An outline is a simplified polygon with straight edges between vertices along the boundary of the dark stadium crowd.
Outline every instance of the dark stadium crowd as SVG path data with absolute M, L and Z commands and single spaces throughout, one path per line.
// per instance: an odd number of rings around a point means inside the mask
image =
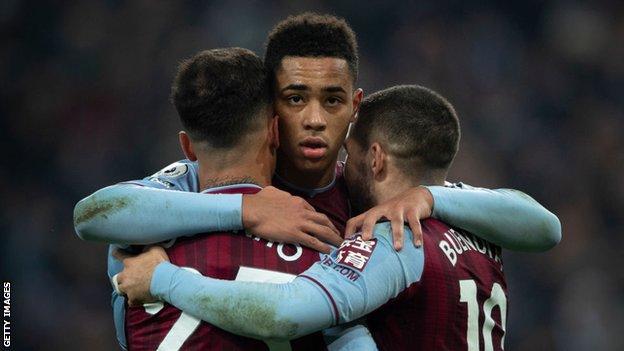
M 101 187 L 130 179 L 142 178 L 183 157 L 177 142 L 178 118 L 168 98 L 177 63 L 202 49 L 229 46 L 247 47 L 262 55 L 266 34 L 275 23 L 288 15 L 310 10 L 344 16 L 356 32 L 360 47 L 360 74 L 358 84 L 368 93 L 401 83 L 421 84 L 442 93 L 456 106 L 462 128 L 461 148 L 448 179 L 491 188 L 516 188 L 529 194 L 561 218 L 563 239 L 557 247 L 546 253 L 503 253 L 511 301 L 505 342 L 508 350 L 623 350 L 624 346 L 624 259 L 617 237 L 624 229 L 624 50 L 624 3 L 615 1 L 434 2 L 358 2 L 307 1 L 302 4 L 238 0 L 225 2 L 93 1 L 61 5 L 56 2 L 3 1 L 0 7 L 0 25 L 3 35 L 0 57 L 1 106 L 0 137 L 6 153 L 0 169 L 2 242 L 0 248 L 2 278 L 12 283 L 12 341 L 16 350 L 111 350 L 116 348 L 106 268 L 106 245 L 83 242 L 74 233 L 71 213 L 76 202 Z

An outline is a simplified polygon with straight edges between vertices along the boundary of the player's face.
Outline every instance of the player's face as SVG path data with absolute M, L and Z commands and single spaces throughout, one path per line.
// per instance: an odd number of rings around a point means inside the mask
M 361 89 L 354 91 L 351 73 L 345 59 L 333 58 L 287 57 L 282 60 L 281 65 L 276 74 L 276 112 L 280 117 L 279 129 L 280 137 L 279 163 L 283 163 L 286 167 L 302 172 L 324 173 L 334 169 L 338 154 L 347 132 L 349 124 L 354 121 L 356 111 L 362 96 Z
M 344 175 L 349 192 L 349 196 L 352 209 L 354 215 L 360 214 L 374 206 L 374 200 L 372 194 L 372 170 L 368 167 L 367 154 L 367 150 L 361 147 L 358 142 L 348 136 L 344 144 L 347 156 Z

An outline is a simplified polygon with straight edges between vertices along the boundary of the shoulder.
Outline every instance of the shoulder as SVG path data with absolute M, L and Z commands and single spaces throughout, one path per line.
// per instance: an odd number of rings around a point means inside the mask
M 381 239 L 386 242 L 391 246 L 393 246 L 393 236 L 391 222 L 386 220 L 382 220 L 384 221 L 379 222 L 375 225 L 373 229 L 374 237 L 378 239 Z M 412 232 L 409 226 L 406 223 L 404 226 L 404 232 L 406 237 L 406 241 L 411 241 Z
M 143 179 L 143 182 L 149 182 L 157 184 L 168 189 L 192 192 L 199 192 L 198 171 L 198 163 L 185 159 L 170 164 L 159 171 Z
M 454 188 L 458 189 L 471 190 L 476 189 L 476 188 L 468 184 L 461 182 L 451 182 L 445 181 L 445 185 L 444 186 L 448 188 Z
M 434 233 L 443 233 L 447 231 L 452 228 L 449 225 L 444 222 L 443 222 L 438 219 L 432 217 L 421 220 L 422 229 L 426 232 L 431 234 Z

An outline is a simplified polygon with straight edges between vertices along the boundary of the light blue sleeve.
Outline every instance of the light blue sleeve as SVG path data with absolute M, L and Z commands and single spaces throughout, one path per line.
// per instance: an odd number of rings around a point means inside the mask
M 548 250 L 558 244 L 561 239 L 561 225 L 558 218 L 529 196 L 522 192 L 510 189 L 494 189 L 477 188 L 461 183 L 448 186 L 427 186 L 434 199 L 434 208 L 432 216 L 441 220 L 453 226 L 464 229 L 488 241 L 507 249 L 517 251 L 530 251 L 535 252 Z
M 207 232 L 242 229 L 241 209 L 242 205 L 242 194 L 202 194 L 197 192 L 196 176 L 196 164 L 180 161 L 169 166 L 154 175 L 139 181 L 126 182 L 104 188 L 78 202 L 74 210 L 74 225 L 77 235 L 84 240 L 124 245 L 143 244 L 150 244 L 172 239 L 177 237 Z
M 378 350 L 377 346 L 368 328 L 363 323 L 358 323 L 354 325 L 345 324 L 324 330 L 323 333 L 327 342 L 329 333 L 333 334 L 332 337 L 332 341 L 327 344 L 328 351 L 374 351 Z
M 169 303 L 186 312 L 232 333 L 259 339 L 287 340 L 299 337 L 337 324 L 351 321 L 371 312 L 420 279 L 424 263 L 423 249 L 408 245 L 399 252 L 395 251 L 392 244 L 390 227 L 388 222 L 375 226 L 375 239 L 366 242 L 357 237 L 346 242 L 289 283 L 278 284 L 220 280 L 195 274 L 166 262 L 157 266 L 152 277 L 151 286 L 152 295 Z M 406 235 L 412 237 L 411 233 L 406 227 Z
M 113 312 L 113 319 L 117 340 L 122 350 L 127 350 L 127 346 L 125 334 L 125 298 L 119 294 L 113 289 L 111 296 L 111 305 Z M 107 273 L 110 280 L 115 274 L 120 273 L 123 269 L 123 264 L 112 255 L 113 251 L 117 248 L 113 245 L 109 245 L 107 264 L 108 268 Z

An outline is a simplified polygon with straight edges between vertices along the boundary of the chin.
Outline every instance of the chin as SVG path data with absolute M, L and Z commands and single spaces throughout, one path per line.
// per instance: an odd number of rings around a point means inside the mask
M 305 158 L 300 160 L 299 159 L 297 163 L 301 170 L 305 170 L 307 172 L 319 173 L 323 172 L 328 168 L 330 163 L 329 160 L 324 157 L 317 159 L 309 159 Z

